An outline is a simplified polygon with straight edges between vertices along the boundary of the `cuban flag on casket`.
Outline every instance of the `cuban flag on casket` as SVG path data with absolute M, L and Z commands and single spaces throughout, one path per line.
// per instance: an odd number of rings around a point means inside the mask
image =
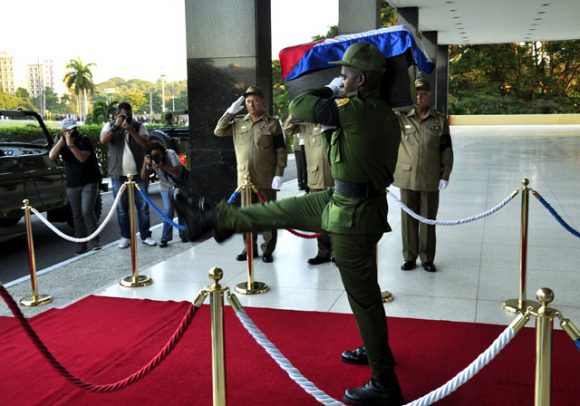
M 386 69 L 381 86 L 381 96 L 393 107 L 409 106 L 413 104 L 411 96 L 411 84 L 414 79 L 413 69 L 408 68 L 415 64 L 420 70 L 426 73 L 431 73 L 434 68 L 434 64 L 413 37 L 410 31 L 403 25 L 389 27 L 353 34 L 342 35 L 310 43 L 285 48 L 280 51 L 279 56 L 283 78 L 287 83 L 290 100 L 307 89 L 322 87 L 340 74 L 340 66 L 330 65 L 329 62 L 341 60 L 344 53 L 352 43 L 364 41 L 375 45 L 385 56 Z

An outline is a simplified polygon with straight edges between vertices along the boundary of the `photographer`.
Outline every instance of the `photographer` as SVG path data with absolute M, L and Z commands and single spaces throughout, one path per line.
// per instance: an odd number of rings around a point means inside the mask
M 155 172 L 160 182 L 160 191 L 163 203 L 163 213 L 170 219 L 174 219 L 174 211 L 173 188 L 180 187 L 179 180 L 183 178 L 187 169 L 182 165 L 176 152 L 171 149 L 166 149 L 161 143 L 151 143 L 148 147 L 140 173 L 141 179 L 147 179 L 152 172 Z M 171 224 L 164 222 L 159 248 L 165 248 L 172 239 L 173 233 L 173 228 Z M 184 231 L 179 231 L 182 243 L 188 241 Z M 181 219 L 178 217 L 178 222 L 182 224 Z
M 65 165 L 66 185 L 67 198 L 71 207 L 73 218 L 75 237 L 82 238 L 93 233 L 97 227 L 97 222 L 94 211 L 95 202 L 101 177 L 93 145 L 88 137 L 79 134 L 77 127 L 77 121 L 73 119 L 65 119 L 62 124 L 62 135 L 50 151 L 49 158 L 54 161 L 60 155 Z M 79 243 L 74 255 L 79 255 L 88 251 L 87 243 Z M 93 249 L 100 249 L 99 239 L 97 236 L 93 241 Z
M 112 180 L 113 195 L 116 197 L 122 185 L 128 180 L 128 176 L 132 175 L 133 179 L 142 190 L 147 193 L 148 189 L 148 180 L 140 178 L 139 173 L 142 166 L 149 135 L 145 125 L 137 121 L 133 117 L 131 105 L 125 101 L 118 105 L 116 118 L 113 122 L 105 124 L 100 135 L 100 142 L 108 147 L 108 173 Z M 141 197 L 139 193 L 135 193 L 135 203 L 141 240 L 143 244 L 150 246 L 157 245 L 156 241 L 151 238 L 149 210 L 147 204 Z M 121 234 L 119 242 L 119 248 L 127 248 L 130 244 L 130 224 L 127 194 L 125 192 L 117 209 L 117 216 Z

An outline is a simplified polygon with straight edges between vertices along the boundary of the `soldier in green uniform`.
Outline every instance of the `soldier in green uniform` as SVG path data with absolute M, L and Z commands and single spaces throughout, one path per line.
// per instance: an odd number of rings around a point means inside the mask
M 296 137 L 299 133 L 304 143 L 306 175 L 308 190 L 309 193 L 322 191 L 323 189 L 333 187 L 334 182 L 323 142 L 323 128 L 318 124 L 302 122 L 296 122 L 290 114 L 285 123 L 284 130 L 285 134 L 292 134 Z M 315 265 L 330 262 L 332 253 L 331 244 L 331 239 L 329 233 L 323 233 L 317 239 L 317 243 L 318 251 L 315 257 L 308 259 L 308 264 Z
M 193 207 L 180 195 L 176 196 L 178 212 L 184 216 L 192 241 L 212 235 L 218 241 L 223 241 L 235 232 L 256 231 L 272 228 L 293 228 L 317 232 L 324 230 L 332 234 L 333 254 L 366 351 L 373 376 L 365 385 L 347 389 L 343 399 L 348 403 L 359 405 L 368 404 L 399 405 L 404 403 L 394 368 L 394 359 L 389 345 L 387 323 L 378 282 L 375 247 L 384 233 L 391 230 L 387 220 L 388 208 L 384 189 L 392 182 L 400 137 L 399 122 L 387 104 L 379 96 L 379 85 L 384 67 L 384 58 L 377 48 L 365 42 L 357 42 L 347 49 L 342 60 L 334 63 L 341 65 L 341 77 L 335 79 L 326 87 L 305 92 L 290 103 L 290 113 L 299 120 L 336 127 L 336 131 L 322 137 L 328 149 L 329 161 L 336 188 L 240 209 L 228 205 L 222 201 L 215 207 Z M 343 90 L 347 97 L 334 97 L 339 90 Z
M 249 87 L 244 94 L 233 103 L 219 120 L 214 130 L 214 134 L 219 137 L 226 136 L 233 136 L 237 164 L 238 186 L 244 183 L 247 175 L 267 202 L 276 200 L 276 191 L 281 188 L 284 171 L 287 164 L 287 153 L 283 133 L 278 119 L 265 113 L 263 93 L 259 88 Z M 277 240 L 277 230 L 263 230 L 264 241 L 261 245 L 263 255 L 262 260 L 269 263 L 273 261 L 273 254 Z M 245 261 L 247 256 L 245 248 L 236 258 L 240 261 Z M 246 115 L 237 115 L 243 108 L 244 103 L 248 111 Z M 253 252 L 257 254 L 256 237 L 254 233 Z M 257 201 L 255 195 L 252 200 Z
M 414 212 L 430 219 L 436 219 L 439 202 L 439 191 L 447 187 L 453 164 L 453 152 L 449 128 L 446 117 L 430 108 L 431 90 L 429 82 L 424 79 L 418 79 L 415 83 L 417 102 L 416 107 L 407 113 L 397 113 L 401 124 L 402 135 L 395 175 L 394 185 L 400 188 L 401 201 Z M 407 271 L 416 268 L 416 258 L 420 257 L 423 269 L 428 272 L 436 272 L 434 261 L 436 246 L 436 234 L 434 225 L 428 225 L 413 218 L 401 209 L 402 223 L 403 257 L 402 270 Z

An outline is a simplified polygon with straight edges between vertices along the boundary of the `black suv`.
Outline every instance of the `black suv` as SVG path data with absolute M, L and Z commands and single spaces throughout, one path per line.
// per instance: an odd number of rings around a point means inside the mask
M 31 206 L 41 212 L 47 212 L 48 218 L 51 222 L 66 222 L 72 227 L 72 214 L 67 199 L 64 167 L 60 159 L 52 162 L 47 156 L 54 143 L 52 137 L 40 116 L 35 111 L 15 110 L 0 110 L 0 167 L 0 226 L 15 226 L 24 214 L 22 208 L 24 199 L 28 199 Z M 19 124 L 26 123 L 15 131 L 3 129 L 5 120 L 18 120 Z M 98 219 L 103 207 L 101 197 L 98 193 L 95 209 Z

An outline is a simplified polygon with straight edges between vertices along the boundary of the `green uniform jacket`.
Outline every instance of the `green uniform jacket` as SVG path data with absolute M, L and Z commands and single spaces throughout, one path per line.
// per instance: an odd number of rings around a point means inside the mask
M 324 136 L 333 178 L 345 182 L 372 185 L 378 196 L 373 198 L 360 198 L 346 197 L 335 192 L 322 214 L 322 228 L 330 232 L 348 234 L 367 234 L 392 230 L 387 221 L 388 208 L 385 196 L 385 189 L 392 181 L 395 168 L 400 137 L 400 128 L 396 116 L 376 92 L 361 94 L 354 92 L 343 98 L 332 99 L 329 88 L 307 91 L 290 102 L 290 111 L 293 116 L 302 121 L 337 126 L 336 130 L 328 137 Z
M 432 192 L 438 190 L 440 179 L 449 180 L 453 164 L 453 152 L 448 124 L 445 116 L 430 109 L 428 115 L 425 119 L 419 120 L 414 108 L 407 113 L 397 113 L 401 126 L 401 138 L 395 175 L 394 185 L 400 188 L 416 191 Z
M 235 116 L 226 112 L 219 120 L 214 131 L 215 136 L 233 136 L 237 164 L 238 186 L 244 183 L 245 176 L 249 175 L 252 183 L 259 189 L 267 189 L 271 188 L 273 176 L 283 176 L 287 161 L 287 153 L 283 135 L 278 119 L 272 117 L 265 113 L 256 122 L 252 122 L 249 114 Z
M 291 114 L 288 118 L 284 125 L 284 133 L 293 135 L 296 141 L 299 133 L 304 141 L 306 159 L 307 181 L 309 189 L 322 189 L 328 187 L 332 187 L 334 183 L 327 157 L 327 149 L 324 143 L 322 133 L 323 131 L 319 124 L 307 123 L 303 122 L 294 124 L 290 124 Z

